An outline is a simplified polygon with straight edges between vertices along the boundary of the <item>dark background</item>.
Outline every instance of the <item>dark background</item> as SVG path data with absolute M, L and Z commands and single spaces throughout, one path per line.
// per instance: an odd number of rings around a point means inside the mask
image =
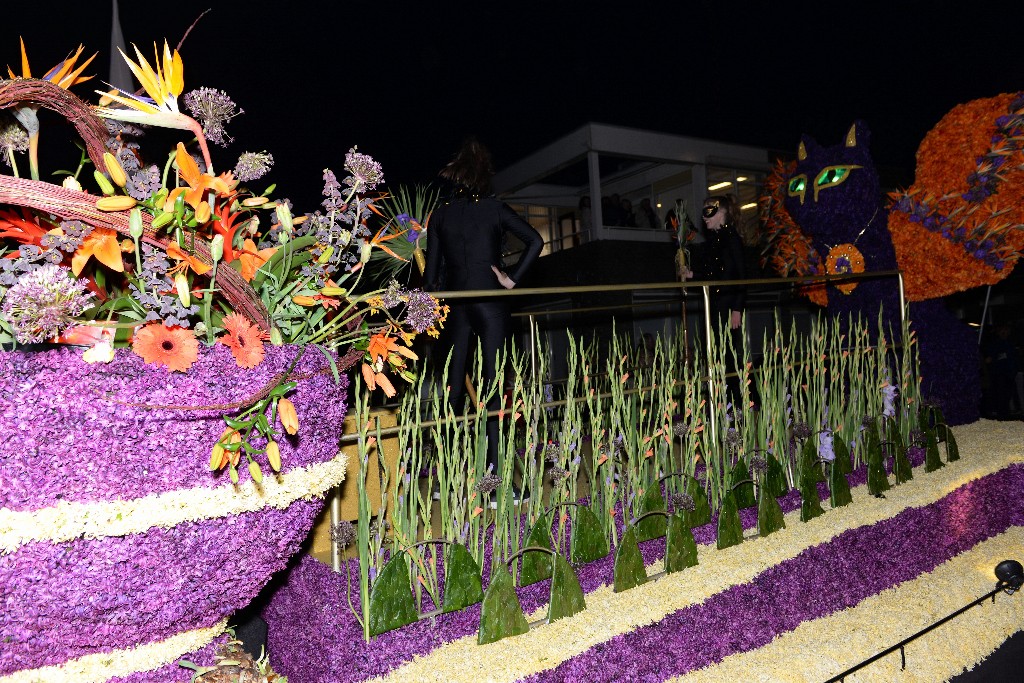
M 805 132 L 827 145 L 837 143 L 855 118 L 869 122 L 876 161 L 903 185 L 911 183 L 915 151 L 924 134 L 956 103 L 1022 88 L 1024 57 L 1014 38 L 1015 17 L 1006 4 L 936 2 L 797 4 L 761 2 L 597 3 L 446 3 L 220 2 L 120 2 L 123 35 L 150 56 L 155 42 L 166 38 L 173 48 L 204 9 L 211 8 L 182 44 L 186 92 L 202 85 L 224 90 L 246 111 L 227 126 L 236 143 L 213 151 L 216 168 L 229 168 L 243 151 L 270 151 L 278 162 L 271 178 L 301 213 L 316 208 L 326 166 L 340 172 L 346 150 L 353 145 L 380 160 L 390 184 L 431 181 L 467 133 L 475 133 L 492 148 L 499 169 L 590 121 L 761 146 L 790 153 Z M 93 103 L 92 85 L 108 78 L 111 4 L 102 0 L 75 4 L 60 2 L 6 3 L 0 28 L 0 63 L 19 69 L 18 35 L 24 35 L 35 76 L 52 67 L 80 42 L 100 54 L 90 71 L 98 78 L 72 90 Z M 77 159 L 77 152 L 44 119 L 43 158 Z

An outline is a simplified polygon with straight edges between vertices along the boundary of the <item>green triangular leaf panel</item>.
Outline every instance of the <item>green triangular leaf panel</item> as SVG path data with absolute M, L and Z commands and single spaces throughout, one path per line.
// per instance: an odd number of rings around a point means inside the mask
M 615 555 L 613 589 L 616 593 L 628 590 L 646 582 L 647 578 L 645 566 L 638 545 L 635 527 L 629 526 L 622 536 Z
M 695 506 L 693 511 L 688 513 L 687 518 L 689 524 L 691 528 L 702 526 L 710 523 L 712 516 L 707 494 L 700 482 L 696 477 L 688 476 L 686 479 L 686 492 L 693 500 Z
M 460 610 L 470 605 L 480 602 L 483 598 L 481 575 L 480 567 L 464 545 L 458 544 L 452 544 L 449 548 L 445 573 L 445 584 L 442 611 L 446 613 Z
M 930 429 L 935 425 L 933 408 L 927 404 L 922 404 L 918 412 L 918 418 L 919 428 L 923 433 Z
M 852 496 L 846 474 L 841 471 L 839 467 L 833 465 L 830 469 L 830 479 L 829 483 L 830 493 L 830 503 L 832 508 L 836 508 L 844 506 L 852 502 Z
M 895 453 L 893 464 L 893 475 L 897 485 L 904 483 L 913 479 L 912 465 L 909 460 L 907 453 L 907 449 L 900 434 L 898 426 L 894 425 L 890 430 L 890 439 L 891 447 Z
M 551 586 L 549 610 L 547 622 L 550 623 L 562 618 L 571 616 L 585 609 L 586 607 L 584 595 L 577 577 L 570 564 L 560 555 L 555 554 L 554 559 L 554 570 Z
M 497 563 L 482 602 L 480 627 L 478 634 L 478 645 L 497 641 L 510 636 L 520 635 L 529 631 L 529 625 L 523 612 L 515 591 L 512 577 L 504 563 Z
M 940 425 L 946 425 L 943 412 L 939 407 L 935 406 L 933 409 L 932 425 L 936 428 L 936 435 L 937 439 L 940 443 L 945 440 L 946 432 L 945 430 L 940 429 Z
M 947 462 L 953 462 L 960 459 L 959 448 L 952 430 L 946 425 L 942 426 L 946 439 L 946 446 Z
M 665 536 L 666 527 L 664 515 L 652 515 L 636 525 L 637 543 Z M 661 486 L 659 482 L 655 482 L 648 487 L 641 499 L 637 516 L 637 518 L 649 512 L 657 511 L 666 512 L 666 504 L 661 491 Z
M 370 592 L 369 617 L 369 632 L 372 637 L 417 621 L 419 615 L 413 597 L 408 566 L 402 554 L 397 554 L 392 557 L 378 576 Z
M 764 484 L 765 488 L 775 497 L 782 497 L 788 494 L 789 487 L 784 468 L 776 457 L 772 453 L 768 453 L 766 458 L 767 468 L 765 475 Z
M 932 472 L 945 466 L 940 457 L 938 447 L 937 440 L 936 429 L 930 429 L 925 432 L 926 440 L 925 472 Z
M 845 440 L 837 433 L 833 433 L 833 448 L 835 455 L 835 463 L 842 474 L 849 474 L 853 471 L 853 467 L 851 455 L 849 447 Z
M 733 491 L 739 509 L 745 509 L 757 505 L 753 482 L 749 481 L 734 488 Z M 746 462 L 741 456 L 737 461 L 732 471 L 730 479 L 730 486 L 734 483 L 750 479 L 750 474 Z
M 759 535 L 763 537 L 785 528 L 784 514 L 779 504 L 774 495 L 768 490 L 762 490 L 759 501 L 758 508 L 757 526 Z
M 825 513 L 820 503 L 816 477 L 809 462 L 813 456 L 809 455 L 805 448 L 801 470 L 799 486 L 801 498 L 801 511 L 800 518 L 804 523 Z
M 606 557 L 610 552 L 608 539 L 602 528 L 601 524 L 595 513 L 586 506 L 578 505 L 576 509 L 576 517 L 572 527 L 570 554 L 573 563 L 582 564 Z
M 719 513 L 717 532 L 717 546 L 719 550 L 733 546 L 742 542 L 743 538 L 742 524 L 734 494 L 730 491 L 724 495 Z
M 864 434 L 866 438 L 866 456 L 868 472 L 868 490 L 871 495 L 878 495 L 891 488 L 885 471 L 879 436 L 876 424 L 873 422 L 865 428 Z
M 667 523 L 665 562 L 665 573 L 673 573 L 698 564 L 697 549 L 694 538 L 684 514 L 676 513 L 668 518 Z
M 550 553 L 528 552 L 522 556 L 522 567 L 520 573 L 520 586 L 527 586 L 552 577 L 552 562 Z M 540 516 L 531 531 L 524 547 L 535 547 L 552 548 L 552 543 L 550 533 L 551 519 L 545 514 Z

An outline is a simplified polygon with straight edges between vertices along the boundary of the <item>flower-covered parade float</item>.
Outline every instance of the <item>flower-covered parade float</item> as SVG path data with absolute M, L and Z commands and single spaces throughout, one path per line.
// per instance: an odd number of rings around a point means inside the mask
M 21 69 L 0 82 L 0 142 L 6 167 L 0 177 L 0 418 L 4 433 L 0 456 L 0 681 L 181 681 L 191 674 L 178 661 L 203 669 L 235 646 L 224 632 L 230 616 L 250 601 L 301 546 L 323 504 L 323 494 L 345 477 L 346 462 L 337 445 L 348 403 L 348 369 L 361 361 L 364 374 L 390 393 L 392 376 L 410 378 L 411 339 L 435 324 L 438 306 L 429 295 L 401 290 L 371 291 L 363 278 L 364 266 L 382 242 L 366 227 L 383 171 L 372 158 L 353 149 L 345 156 L 342 180 L 326 169 L 322 208 L 294 216 L 290 202 L 248 189 L 272 166 L 271 154 L 246 152 L 230 171 L 215 173 L 210 145 L 224 141 L 223 125 L 238 109 L 226 94 L 206 87 L 184 94 L 183 64 L 177 50 L 156 46 L 150 60 L 138 49 L 126 60 L 141 87 L 137 94 L 99 91 L 95 107 L 68 91 L 88 79 L 81 47 L 41 77 L 33 77 L 23 43 Z M 73 125 L 83 148 L 81 164 L 55 184 L 38 180 L 41 109 L 53 110 Z M 151 126 L 183 132 L 168 155 L 144 145 Z

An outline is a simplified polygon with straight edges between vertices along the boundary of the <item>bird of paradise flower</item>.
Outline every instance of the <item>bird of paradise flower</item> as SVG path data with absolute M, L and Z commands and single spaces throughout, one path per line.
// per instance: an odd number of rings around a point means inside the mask
M 95 91 L 103 97 L 99 106 L 95 107 L 96 114 L 102 117 L 133 123 L 190 131 L 195 134 L 208 172 L 212 174 L 212 163 L 206 139 L 201 126 L 196 120 L 179 111 L 177 99 L 184 89 L 183 62 L 177 50 L 171 51 L 165 39 L 162 56 L 154 43 L 155 68 L 149 63 L 136 46 L 132 46 L 138 59 L 136 64 L 123 51 L 119 51 L 147 95 L 140 96 L 115 88 L 115 92 Z M 113 108 L 106 105 L 115 102 L 127 108 Z
M 90 80 L 92 76 L 81 75 L 98 53 L 92 55 L 76 68 L 74 68 L 85 47 L 80 44 L 75 52 L 71 53 L 63 60 L 44 74 L 41 79 L 52 83 L 63 89 L 68 89 L 74 85 Z M 29 135 L 29 156 L 30 172 L 32 180 L 39 180 L 38 161 L 38 149 L 40 128 L 38 118 L 39 104 L 26 104 L 13 108 L 12 113 Z M 23 38 L 20 38 L 21 54 L 21 73 L 19 77 L 9 65 L 6 70 L 11 79 L 21 78 L 26 79 L 33 78 Z

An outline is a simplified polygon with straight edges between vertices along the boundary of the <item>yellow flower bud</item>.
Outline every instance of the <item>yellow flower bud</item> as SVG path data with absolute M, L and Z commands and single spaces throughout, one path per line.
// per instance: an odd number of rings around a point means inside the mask
M 282 333 L 278 327 L 272 327 L 270 334 L 270 341 L 272 345 L 278 347 L 283 346 L 284 342 Z
M 255 483 L 258 485 L 262 484 L 263 477 L 261 468 L 257 462 L 253 461 L 249 461 L 248 468 L 250 475 Z
M 267 445 L 266 452 L 269 464 L 275 472 L 279 472 L 281 468 L 281 458 L 279 445 L 275 441 L 270 440 Z
M 297 433 L 299 427 L 299 423 L 296 410 L 293 403 L 288 398 L 281 398 L 278 402 L 278 415 L 282 425 L 287 433 L 293 435 Z
M 278 218 L 283 228 L 288 231 L 291 232 L 293 228 L 292 216 L 287 204 L 278 204 L 275 210 Z
M 83 189 L 81 185 L 77 179 L 73 176 L 67 176 L 62 183 L 62 187 L 66 189 L 73 190 L 81 192 Z
M 334 297 L 345 296 L 347 295 L 347 289 L 339 287 L 334 287 L 328 286 L 324 287 L 320 290 L 320 294 L 324 296 Z
M 256 197 L 251 197 L 247 198 L 242 201 L 242 206 L 247 207 L 257 207 L 263 205 L 269 201 L 267 197 L 260 196 Z
M 124 188 L 127 182 L 127 178 L 124 170 L 119 161 L 114 155 L 109 152 L 105 152 L 103 156 L 104 164 L 110 176 L 111 181 L 119 187 Z
M 184 308 L 188 308 L 191 304 L 190 286 L 184 274 L 179 272 L 174 276 L 174 283 L 179 300 Z
M 162 213 L 153 220 L 151 224 L 154 229 L 159 229 L 165 226 L 169 223 L 174 219 L 174 214 L 171 212 Z
M 120 195 L 122 196 L 108 196 L 98 199 L 96 203 L 96 208 L 105 212 L 111 212 L 126 211 L 135 207 L 137 203 L 135 199 L 129 196 Z
M 208 202 L 204 200 L 200 202 L 195 211 L 195 216 L 197 223 L 204 224 L 210 220 L 211 214 L 211 208 Z
M 292 301 L 296 304 L 300 306 L 306 307 L 310 307 L 315 306 L 317 302 L 311 296 L 303 295 L 297 295 L 292 297 Z

